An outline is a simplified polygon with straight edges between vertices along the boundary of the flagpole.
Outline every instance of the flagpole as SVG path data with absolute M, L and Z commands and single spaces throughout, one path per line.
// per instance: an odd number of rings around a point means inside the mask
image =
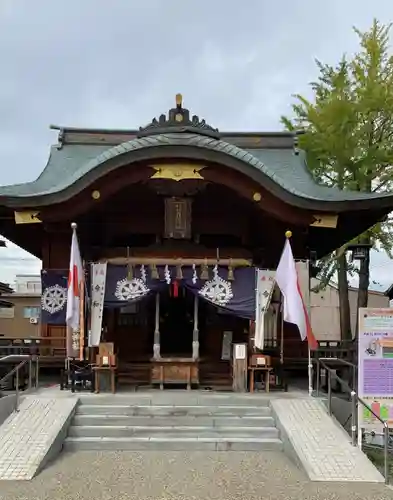
M 307 339 L 308 345 L 308 392 L 311 397 L 313 392 L 312 381 L 312 368 L 311 347 L 315 350 L 317 343 L 311 328 L 310 317 L 310 294 L 309 292 L 308 302 L 306 305 L 301 291 L 298 274 L 290 242 L 290 239 L 292 235 L 292 231 L 285 231 L 286 240 L 281 258 L 276 271 L 276 281 L 284 298 L 284 320 L 297 325 L 302 339 Z M 308 265 L 308 287 L 310 292 L 310 270 Z
M 283 302 L 281 298 L 280 311 L 280 321 L 281 325 L 280 332 L 280 362 L 282 366 L 284 362 L 284 319 Z
M 308 342 L 308 367 L 309 389 L 309 396 L 311 397 L 313 394 L 313 366 L 312 362 L 310 345 Z M 310 259 L 307 260 L 308 282 L 308 299 L 307 308 L 309 317 L 311 323 L 311 276 L 310 263 Z
M 313 368 L 311 356 L 311 351 L 309 341 L 308 344 L 308 391 L 310 397 L 313 393 L 312 372 L 312 368 Z M 311 281 L 309 264 L 309 260 L 307 260 L 308 281 L 308 298 L 306 307 L 309 318 L 311 318 L 310 295 Z M 288 240 L 292 237 L 292 231 L 286 231 L 285 235 Z

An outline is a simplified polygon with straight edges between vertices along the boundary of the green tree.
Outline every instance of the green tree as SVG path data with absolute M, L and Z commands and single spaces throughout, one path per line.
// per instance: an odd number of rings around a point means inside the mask
M 391 190 L 393 186 L 393 57 L 389 52 L 389 37 L 391 25 L 384 25 L 375 20 L 366 33 L 353 28 L 359 39 L 359 51 L 351 57 L 345 56 L 334 66 L 317 61 L 320 76 L 310 85 L 314 96 L 310 100 L 300 95 L 295 95 L 296 101 L 292 108 L 293 118 L 282 117 L 283 124 L 290 130 L 300 130 L 305 132 L 299 136 L 299 146 L 307 152 L 308 167 L 317 181 L 326 185 L 363 192 L 377 192 Z M 346 260 L 345 246 L 322 260 L 320 277 L 324 287 L 337 272 L 340 300 L 341 328 L 342 338 L 351 338 L 348 293 L 348 272 L 353 272 L 356 268 Z M 388 218 L 358 237 L 357 243 L 370 244 L 378 250 L 384 250 L 392 259 L 393 243 L 392 220 Z M 370 280 L 369 256 L 359 265 L 359 284 L 358 307 L 366 307 L 368 302 L 368 291 Z

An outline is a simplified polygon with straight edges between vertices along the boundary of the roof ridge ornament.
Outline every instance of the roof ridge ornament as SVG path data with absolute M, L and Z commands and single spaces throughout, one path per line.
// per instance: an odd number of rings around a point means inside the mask
M 218 139 L 220 136 L 219 130 L 214 128 L 206 123 L 205 119 L 200 119 L 197 115 L 193 115 L 190 119 L 190 111 L 182 106 L 182 94 L 176 94 L 176 107 L 169 110 L 168 117 L 164 114 L 161 114 L 159 118 L 154 118 L 147 126 L 139 128 L 138 137 L 143 137 L 151 135 L 166 133 L 194 133 L 212 137 Z

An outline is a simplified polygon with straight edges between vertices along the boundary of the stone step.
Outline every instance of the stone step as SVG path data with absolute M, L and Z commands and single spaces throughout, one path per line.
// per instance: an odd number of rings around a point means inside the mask
M 95 415 L 85 414 L 79 414 L 74 416 L 73 423 L 74 426 L 92 426 L 96 425 L 101 426 L 105 425 L 114 426 L 175 426 L 185 426 L 189 425 L 215 427 L 229 426 L 233 427 L 237 426 L 244 427 L 272 427 L 276 424 L 271 416 L 256 416 L 252 417 L 244 416 L 205 416 L 201 415 L 189 416 L 142 416 L 99 414 Z
M 100 438 L 113 437 L 117 438 L 140 437 L 158 437 L 170 439 L 175 438 L 218 438 L 223 436 L 238 437 L 273 438 L 279 438 L 278 430 L 274 427 L 229 427 L 187 426 L 175 426 L 171 427 L 155 426 L 99 426 L 95 425 L 93 426 L 72 426 L 69 430 L 69 437 L 95 437 Z
M 119 415 L 148 416 L 171 416 L 175 417 L 200 415 L 207 416 L 213 415 L 230 416 L 270 416 L 271 412 L 270 408 L 266 406 L 200 406 L 168 406 L 170 405 L 160 406 L 125 405 L 95 404 L 82 404 L 77 407 L 76 414 L 79 415 L 98 415 L 96 414 Z
M 283 447 L 282 441 L 277 438 L 216 437 L 191 437 L 187 438 L 183 437 L 178 438 L 158 437 L 100 438 L 94 437 L 86 437 L 82 438 L 74 437 L 68 437 L 64 443 L 64 447 L 65 451 L 83 451 L 87 450 L 112 451 L 124 451 L 128 450 L 137 451 L 149 450 L 156 451 L 163 450 L 174 451 L 195 450 L 230 451 L 282 451 Z
M 163 406 L 228 406 L 232 407 L 237 406 L 270 406 L 270 399 L 265 395 L 247 394 L 236 394 L 230 393 L 218 394 L 208 391 L 204 392 L 184 391 L 174 391 L 166 390 L 164 391 L 152 391 L 149 393 L 135 393 L 110 395 L 108 394 L 96 394 L 82 393 L 78 395 L 80 404 L 95 405 L 110 405 Z

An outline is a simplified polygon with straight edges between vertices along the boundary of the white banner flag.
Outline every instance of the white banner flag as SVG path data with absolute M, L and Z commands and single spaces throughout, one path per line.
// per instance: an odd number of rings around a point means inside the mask
M 274 283 L 275 271 L 271 270 L 264 270 L 258 269 L 257 272 L 256 300 L 255 331 L 254 344 L 258 349 L 263 350 L 264 348 L 265 326 L 265 315 L 270 303 L 274 288 Z
M 84 271 L 80 252 L 78 239 L 76 231 L 77 223 L 71 223 L 72 235 L 70 257 L 66 311 L 67 339 L 66 345 L 67 349 L 67 358 L 81 359 L 81 348 L 83 348 L 84 330 L 84 321 L 83 306 L 81 309 L 81 296 L 84 292 Z
M 104 306 L 105 288 L 106 283 L 107 263 L 95 263 L 91 265 L 91 274 L 92 278 L 91 283 L 91 323 L 89 335 L 89 347 L 98 346 L 100 343 L 102 327 L 102 323 Z

